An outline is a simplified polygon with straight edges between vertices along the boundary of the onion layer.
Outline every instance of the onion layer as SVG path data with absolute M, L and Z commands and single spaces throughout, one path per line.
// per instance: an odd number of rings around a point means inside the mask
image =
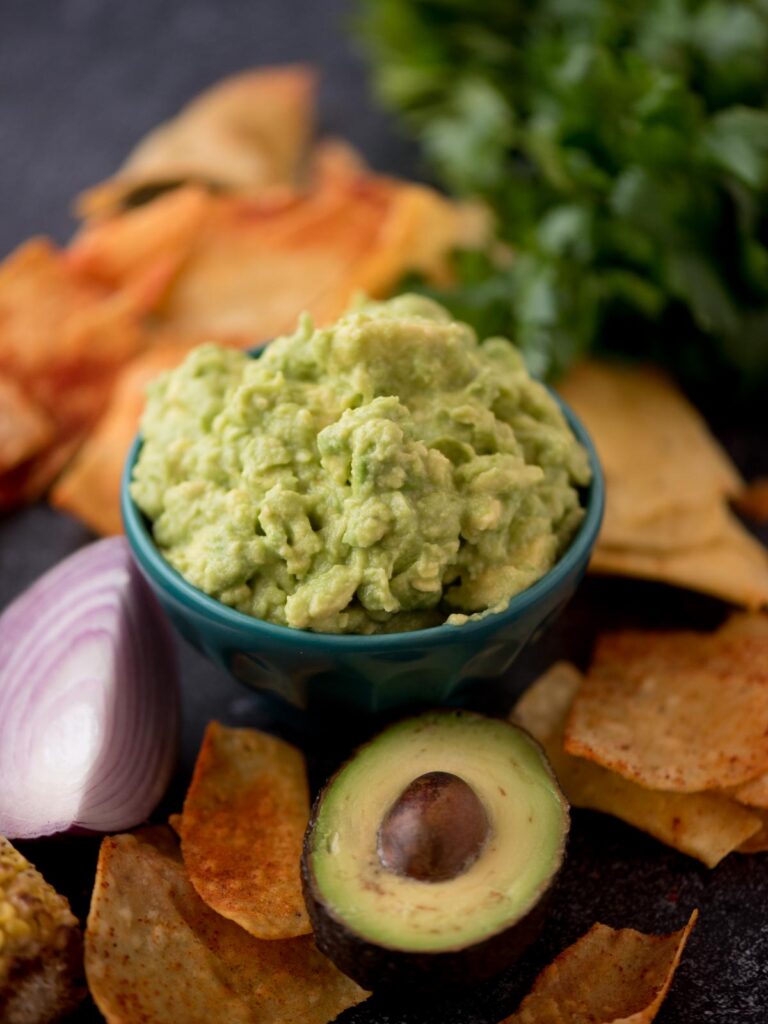
M 174 648 L 164 613 L 137 569 L 124 538 L 114 537 L 89 545 L 55 566 L 12 603 L 0 617 L 0 833 L 12 838 L 31 838 L 67 830 L 112 831 L 128 828 L 145 820 L 163 795 L 175 765 L 179 717 L 179 691 Z

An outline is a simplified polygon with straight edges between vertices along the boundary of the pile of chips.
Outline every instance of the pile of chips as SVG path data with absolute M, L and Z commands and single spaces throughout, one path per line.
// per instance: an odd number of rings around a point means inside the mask
M 521 698 L 512 715 L 543 744 L 571 804 L 613 814 L 711 867 L 733 850 L 747 853 L 768 850 L 768 615 L 736 613 L 716 633 L 627 631 L 601 636 L 586 677 L 566 662 L 553 665 Z
M 300 66 L 243 73 L 212 88 L 141 142 L 115 177 L 84 194 L 77 206 L 85 223 L 64 250 L 41 238 L 24 244 L 0 265 L 0 511 L 38 499 L 55 482 L 50 500 L 101 533 L 120 532 L 119 490 L 122 465 L 138 422 L 146 380 L 178 363 L 191 346 L 206 341 L 249 348 L 293 329 L 300 313 L 308 310 L 319 324 L 335 319 L 361 289 L 374 297 L 388 295 L 408 269 L 445 282 L 452 248 L 482 243 L 489 227 L 485 212 L 472 205 L 453 203 L 429 188 L 373 174 L 351 147 L 340 141 L 312 142 L 315 89 L 314 73 Z

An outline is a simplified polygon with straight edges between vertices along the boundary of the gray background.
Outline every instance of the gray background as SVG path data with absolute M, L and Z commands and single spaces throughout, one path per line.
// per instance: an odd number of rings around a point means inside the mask
M 370 99 L 361 56 L 350 46 L 347 29 L 353 8 L 340 0 L 245 2 L 223 0 L 0 0 L 0 254 L 31 235 L 45 233 L 63 242 L 74 228 L 67 211 L 76 192 L 108 175 L 141 135 L 216 78 L 251 65 L 308 59 L 322 71 L 319 130 L 344 135 L 361 147 L 378 169 L 423 176 L 416 153 Z M 756 1023 L 768 1020 L 768 856 L 729 858 L 712 872 L 610 818 L 576 811 L 569 858 L 544 935 L 519 966 L 491 985 L 424 1006 L 386 992 L 343 1018 L 353 1023 L 491 1024 L 512 1010 L 539 967 L 596 921 L 661 931 L 679 928 L 695 905 L 702 916 L 669 998 L 657 1020 L 667 1024 Z M 500 707 L 541 667 L 563 653 L 585 663 L 597 628 L 623 624 L 713 627 L 726 611 L 716 602 L 651 584 L 589 580 L 559 625 L 521 661 L 499 692 L 487 695 L 487 705 Z M 366 724 L 307 722 L 265 706 L 188 649 L 181 648 L 184 694 L 184 730 L 180 770 L 162 811 L 177 808 L 205 722 L 214 716 L 224 721 L 268 725 L 305 744 L 316 780 L 321 779 Z M 0 520 L 0 608 L 45 569 L 91 537 L 79 524 L 40 505 Z M 80 837 L 25 844 L 25 851 L 70 896 L 79 914 L 85 914 L 98 842 Z M 768 472 L 764 431 L 731 421 L 717 426 L 745 473 Z M 100 1019 L 88 1005 L 77 1015 L 80 1021 Z

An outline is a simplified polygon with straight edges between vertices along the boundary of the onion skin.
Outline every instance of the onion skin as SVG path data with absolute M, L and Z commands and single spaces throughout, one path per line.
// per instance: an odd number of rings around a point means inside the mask
M 66 831 L 109 832 L 132 827 L 147 819 L 163 795 L 175 766 L 179 731 L 179 689 L 174 644 L 163 611 L 134 563 L 125 537 L 112 537 L 84 547 L 46 573 L 12 603 L 0 617 L 0 833 L 12 839 L 25 839 Z

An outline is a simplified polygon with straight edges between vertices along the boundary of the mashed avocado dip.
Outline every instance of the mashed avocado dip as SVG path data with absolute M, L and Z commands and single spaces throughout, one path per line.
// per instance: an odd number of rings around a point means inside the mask
M 142 426 L 144 444 L 134 472 L 132 497 L 153 523 L 154 538 L 165 558 L 193 585 L 241 612 L 289 627 L 336 633 L 390 632 L 465 621 L 468 615 L 504 609 L 510 598 L 545 574 L 569 543 L 583 515 L 576 487 L 589 481 L 588 460 L 547 389 L 530 377 L 516 348 L 507 340 L 493 337 L 479 344 L 473 331 L 427 298 L 407 294 L 386 302 L 362 304 L 329 327 L 316 330 L 306 315 L 293 335 L 273 341 L 259 359 L 208 344 L 191 352 L 184 363 L 152 384 Z

